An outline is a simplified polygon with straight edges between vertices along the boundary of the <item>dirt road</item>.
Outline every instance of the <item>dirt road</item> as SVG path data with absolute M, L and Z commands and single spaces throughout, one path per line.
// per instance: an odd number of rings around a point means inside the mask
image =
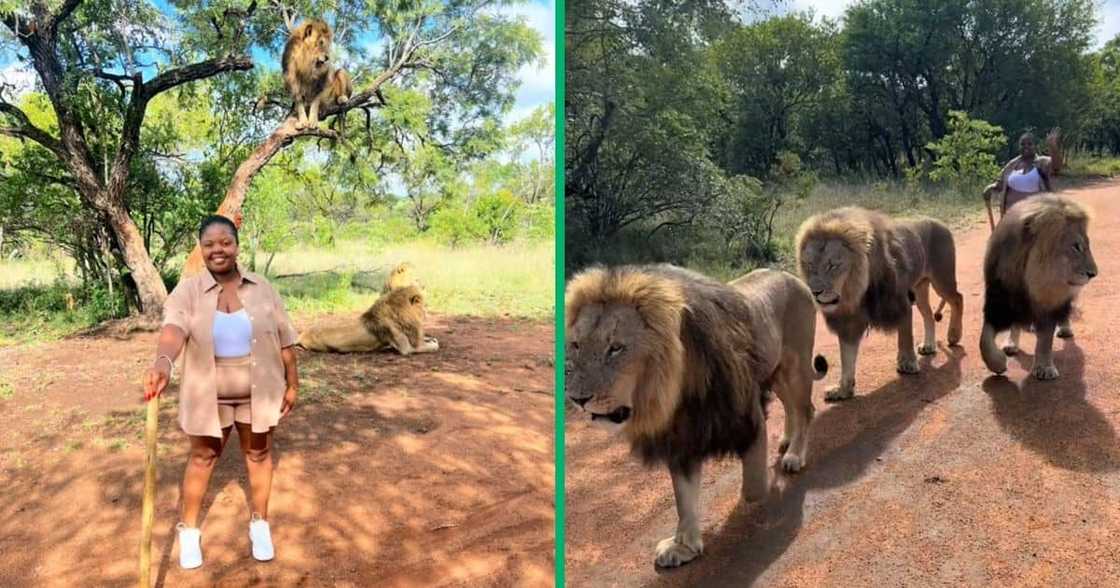
M 1120 365 L 1120 261 L 1120 181 L 1111 181 L 1065 192 L 1095 212 L 1090 234 L 1101 275 L 1084 289 L 1073 322 L 1076 338 L 1054 343 L 1061 379 L 1043 383 L 1028 378 L 1031 354 L 1012 360 L 1007 378 L 991 377 L 980 360 L 978 346 L 982 301 L 982 257 L 989 229 L 981 216 L 968 230 L 957 232 L 958 276 L 965 299 L 964 347 L 949 350 L 945 345 L 945 323 L 938 323 L 939 354 L 924 361 L 921 375 L 901 377 L 895 372 L 895 336 L 875 332 L 863 344 L 857 369 L 857 398 L 835 406 L 823 403 L 824 390 L 838 382 L 839 349 L 818 318 L 817 345 L 834 367 L 814 388 L 815 417 L 807 471 L 791 477 L 772 472 L 772 492 L 761 507 L 743 507 L 738 500 L 740 472 L 737 462 L 706 466 L 702 497 L 705 554 L 677 571 L 656 570 L 652 561 L 656 541 L 672 534 L 676 519 L 668 473 L 639 467 L 623 446 L 573 414 L 567 424 L 567 572 L 570 586 L 1061 586 L 1120 586 Z M 774 402 L 768 427 L 772 458 L 784 420 L 780 403 Z M 1024 333 L 1022 347 L 1033 352 L 1034 338 Z
M 551 323 L 433 316 L 429 331 L 441 341 L 440 353 L 404 358 L 391 353 L 342 355 L 301 353 L 301 404 L 275 431 L 277 465 L 270 508 L 277 559 L 262 565 L 249 556 L 246 470 L 233 442 L 221 459 L 202 511 L 204 567 L 190 572 L 179 569 L 174 538 L 179 484 L 185 462 L 186 442 L 174 421 L 175 384 L 169 390 L 162 415 L 153 576 L 163 586 L 551 586 L 553 574 L 553 376 Z M 35 347 L 0 349 L 0 374 L 14 392 L 0 404 L 0 586 L 135 586 L 140 526 L 143 454 L 139 377 L 155 351 L 154 333 L 127 339 L 74 339 Z

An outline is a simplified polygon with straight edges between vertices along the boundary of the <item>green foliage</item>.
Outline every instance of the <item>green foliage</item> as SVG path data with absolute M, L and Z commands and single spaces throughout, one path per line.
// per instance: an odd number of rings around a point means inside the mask
M 731 173 L 764 173 L 780 151 L 804 147 L 797 132 L 802 116 L 820 106 L 821 88 L 833 84 L 841 69 L 836 46 L 836 35 L 829 24 L 815 25 L 809 14 L 796 14 L 764 20 L 738 29 L 726 36 L 711 50 L 733 98 L 731 114 L 737 127 L 724 135 L 722 166 Z
M 116 288 L 111 294 L 105 284 L 73 285 L 59 279 L 47 284 L 25 286 L 12 289 L 0 289 L 0 346 L 12 343 L 40 339 L 54 339 L 109 319 L 127 316 L 127 306 L 123 292 Z
M 701 262 L 705 267 L 740 268 L 756 263 L 779 263 L 783 255 L 780 237 L 797 227 L 780 227 L 782 216 L 836 183 L 900 187 L 893 196 L 908 205 L 932 195 L 953 199 L 996 177 L 992 167 L 1012 157 L 1013 143 L 995 127 L 1017 137 L 1022 130 L 1060 128 L 1072 144 L 1088 138 L 1096 149 L 1120 149 L 1120 38 L 1095 54 L 1089 52 L 1099 11 L 1091 0 L 949 0 L 930 4 L 911 0 L 864 0 L 851 4 L 837 21 L 807 13 L 770 14 L 751 2 L 736 19 L 726 3 L 699 1 L 668 5 L 652 0 L 577 0 L 567 5 L 566 200 L 567 272 L 598 260 L 627 261 L 626 253 L 648 261 Z M 940 184 L 924 186 L 927 169 Z
M 340 142 L 313 144 L 303 139 L 284 149 L 254 181 L 244 207 L 247 254 L 267 254 L 264 263 L 302 238 L 329 247 L 343 228 L 383 217 L 393 229 L 377 233 L 383 240 L 427 230 L 428 216 L 446 201 L 463 201 L 472 165 L 504 157 L 512 144 L 537 146 L 535 161 L 518 161 L 514 174 L 500 185 L 528 204 L 551 200 L 551 132 L 551 110 L 544 109 L 512 130 L 501 125 L 516 98 L 518 70 L 542 56 L 541 38 L 524 20 L 497 9 L 509 3 L 484 0 L 412 2 L 349 0 L 304 0 L 248 3 L 242 0 L 169 0 L 85 0 L 59 26 L 59 59 L 64 72 L 57 93 L 64 110 L 37 93 L 24 94 L 15 104 L 33 124 L 57 138 L 56 110 L 70 112 L 89 152 L 63 157 L 36 143 L 0 135 L 0 229 L 7 244 L 44 243 L 74 258 L 78 277 L 87 284 L 117 281 L 118 290 L 130 272 L 120 247 L 121 236 L 93 206 L 88 183 L 77 183 L 75 176 L 107 183 L 116 161 L 128 161 L 122 207 L 129 212 L 157 269 L 165 270 L 192 246 L 197 219 L 215 209 L 240 162 L 287 116 L 290 103 L 276 67 L 291 24 L 312 15 L 328 21 L 335 33 L 334 61 L 349 70 L 359 93 L 402 56 L 411 59 L 383 85 L 368 109 L 349 112 Z M 250 72 L 227 72 L 185 84 L 151 98 L 146 113 L 129 109 L 137 76 L 147 83 L 161 72 L 221 56 L 251 55 L 256 63 Z M 61 1 L 0 2 L 0 12 L 26 24 L 60 7 Z M 391 203 L 402 185 L 412 202 L 414 230 L 405 230 L 400 218 L 375 209 L 397 210 Z M 19 37 L 0 32 L 0 54 L 28 57 Z M 120 148 L 143 114 L 135 154 Z M 0 115 L 0 127 L 18 126 L 22 118 L 7 111 Z M 76 174 L 74 163 L 89 160 L 90 173 Z M 403 41 L 412 38 L 418 43 L 402 53 Z
M 470 209 L 460 206 L 452 206 L 441 209 L 432 216 L 431 223 L 431 234 L 439 242 L 452 247 L 458 247 L 484 238 L 486 232 L 483 222 Z
M 934 155 L 933 168 L 929 175 L 932 180 L 948 183 L 961 192 L 974 191 L 997 178 L 1001 167 L 993 154 L 1006 143 L 1006 138 L 1001 128 L 985 121 L 971 118 L 963 111 L 949 111 L 949 132 L 939 141 L 930 143 L 926 146 Z
M 520 200 L 509 191 L 500 191 L 480 197 L 471 207 L 471 213 L 478 220 L 486 239 L 492 244 L 499 244 L 507 242 L 513 238 L 519 219 L 520 212 L 523 206 Z

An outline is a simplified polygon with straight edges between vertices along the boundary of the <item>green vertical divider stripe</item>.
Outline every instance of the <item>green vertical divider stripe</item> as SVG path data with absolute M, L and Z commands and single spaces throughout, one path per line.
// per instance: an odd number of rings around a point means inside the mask
M 564 172 L 565 144 L 564 140 L 565 54 L 565 0 L 556 0 L 555 5 L 555 158 L 555 245 L 556 249 L 555 262 L 555 357 L 555 479 L 555 585 L 562 588 L 565 584 L 565 497 L 564 484 L 565 462 L 564 427 L 564 272 L 565 265 Z

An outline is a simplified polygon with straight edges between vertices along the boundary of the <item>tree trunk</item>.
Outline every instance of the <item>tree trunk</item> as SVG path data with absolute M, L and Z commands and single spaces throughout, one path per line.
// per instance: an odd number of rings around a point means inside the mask
M 294 128 L 295 118 L 289 118 L 266 139 L 237 169 L 216 214 L 230 218 L 239 229 L 242 221 L 242 207 L 252 180 L 259 171 L 282 149 L 293 142 L 301 133 Z M 199 245 L 196 243 L 183 268 L 181 277 L 186 278 L 200 273 L 205 268 Z
M 263 273 L 267 276 L 269 274 L 272 263 L 277 252 L 271 251 L 265 265 Z
M 142 314 L 154 316 L 161 312 L 168 293 L 160 275 L 144 246 L 142 235 L 123 206 L 111 206 L 108 216 L 110 223 L 115 233 L 127 265 L 131 271 L 138 291 Z M 108 199 L 115 204 L 115 199 Z

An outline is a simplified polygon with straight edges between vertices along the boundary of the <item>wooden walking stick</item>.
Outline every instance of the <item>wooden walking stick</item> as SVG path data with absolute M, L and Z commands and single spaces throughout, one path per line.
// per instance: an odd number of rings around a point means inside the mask
M 151 564 L 151 541 L 154 523 L 154 506 L 156 494 L 156 473 L 157 437 L 159 406 L 159 394 L 147 401 L 146 427 L 145 432 L 146 455 L 143 499 L 142 508 L 142 537 L 140 549 L 139 587 L 144 588 L 151 588 L 150 574 Z
M 994 231 L 995 224 L 991 202 L 991 198 L 999 183 L 993 183 L 986 187 L 982 195 L 985 202 L 989 222 L 991 230 Z

